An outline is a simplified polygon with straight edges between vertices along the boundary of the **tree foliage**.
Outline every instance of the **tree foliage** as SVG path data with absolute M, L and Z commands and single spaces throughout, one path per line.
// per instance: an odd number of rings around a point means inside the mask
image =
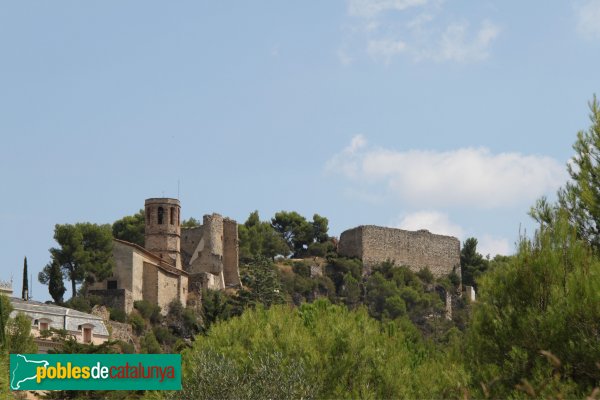
M 28 286 L 29 288 L 28 274 L 27 257 L 25 257 L 24 260 L 23 272 L 22 287 L 22 294 L 21 298 L 25 300 L 29 300 L 29 291 Z
M 243 287 L 239 292 L 235 299 L 236 303 L 236 314 L 241 313 L 246 307 L 253 307 L 259 304 L 268 307 L 275 304 L 281 304 L 285 302 L 281 285 L 277 272 L 272 261 L 263 257 L 258 257 L 250 263 L 242 265 L 240 270 Z
M 291 253 L 286 243 L 278 232 L 272 226 L 268 221 L 260 221 L 258 211 L 253 211 L 249 216 L 246 222 L 240 225 L 238 230 L 239 238 L 239 242 L 240 260 L 247 261 L 257 257 L 265 257 L 273 259 L 278 255 L 286 257 Z
M 74 225 L 67 224 L 55 226 L 54 238 L 60 247 L 50 249 L 51 261 L 40 273 L 38 277 L 40 283 L 46 284 L 50 283 L 51 270 L 54 263 L 59 265 L 65 278 L 71 281 L 73 298 L 76 294 L 76 285 L 85 282 L 92 283 L 97 280 L 103 280 L 111 275 L 114 262 L 112 255 L 112 233 L 110 225 L 98 225 L 90 223 L 78 223 Z
M 439 398 L 458 397 L 466 381 L 462 367 L 443 354 L 433 354 L 410 328 L 396 324 L 384 325 L 370 318 L 364 310 L 350 311 L 344 307 L 335 306 L 324 299 L 311 304 L 305 304 L 298 308 L 275 306 L 267 310 L 261 307 L 245 311 L 240 317 L 214 324 L 206 336 L 198 337 L 191 349 L 184 352 L 183 359 L 184 386 L 181 392 L 168 393 L 165 397 L 181 399 L 225 398 L 249 399 L 254 398 Z
M 600 261 L 586 242 L 578 239 L 577 229 L 568 223 L 568 212 L 560 212 L 553 225 L 540 227 L 532 239 L 522 238 L 517 254 L 501 268 L 495 268 L 481 278 L 478 300 L 475 304 L 470 328 L 468 332 L 468 354 L 475 387 L 482 383 L 492 397 L 509 397 L 518 395 L 517 385 L 533 390 L 537 388 L 536 396 L 547 397 L 561 393 L 563 397 L 585 397 L 600 381 L 598 334 L 600 330 Z M 561 361 L 548 362 L 548 353 Z
M 575 153 L 567 167 L 571 179 L 559 193 L 559 203 L 562 208 L 568 210 L 571 223 L 576 227 L 579 236 L 590 243 L 596 250 L 600 250 L 600 124 L 600 104 L 595 95 L 589 104 L 591 125 L 587 131 L 578 131 L 577 139 L 573 146 Z
M 445 307 L 439 293 L 434 290 L 434 286 L 422 281 L 416 273 L 403 266 L 399 267 L 390 262 L 386 262 L 374 268 L 374 272 L 366 282 L 366 296 L 365 301 L 368 307 L 370 315 L 381 320 L 393 319 L 405 316 L 427 333 L 437 333 L 437 322 L 445 320 Z
M 324 243 L 329 239 L 328 232 L 328 219 L 314 213 L 312 222 L 307 221 L 305 217 L 294 211 L 279 211 L 271 220 L 271 225 L 281 236 L 295 257 L 300 257 L 306 254 L 309 246 L 314 243 Z
M 183 220 L 181 224 L 181 228 L 194 228 L 198 227 L 202 225 L 202 222 L 199 220 L 194 219 L 196 218 L 191 217 L 188 219 Z
M 141 346 L 141 352 L 146 354 L 157 354 L 162 353 L 162 349 L 153 331 L 148 331 L 142 338 L 140 342 Z
M 145 243 L 145 220 L 144 211 L 140 210 L 139 212 L 133 215 L 124 217 L 116 221 L 112 225 L 112 233 L 114 238 L 136 244 L 143 247 Z
M 49 292 L 52 298 L 56 304 L 63 304 L 63 299 L 64 293 L 66 292 L 66 288 L 64 284 L 62 272 L 59 263 L 53 260 L 50 265 L 48 273 L 48 280 Z
M 205 331 L 214 323 L 223 320 L 228 320 L 233 314 L 232 307 L 232 303 L 229 297 L 221 291 L 215 290 L 203 289 L 202 294 L 202 311 L 203 327 Z
M 13 318 L 9 319 L 6 327 L 7 335 L 8 353 L 19 353 L 23 354 L 30 353 L 37 353 L 38 349 L 31 334 L 31 321 L 28 317 L 21 313 L 19 313 Z
M 13 309 L 12 305 L 9 298 L 6 295 L 0 294 L 0 350 L 6 350 L 7 346 L 6 335 L 5 335 L 7 323 L 8 323 L 9 317 Z
M 461 264 L 462 284 L 477 287 L 477 283 L 476 280 L 488 269 L 489 263 L 477 250 L 478 240 L 472 237 L 465 240 L 462 247 L 460 257 Z

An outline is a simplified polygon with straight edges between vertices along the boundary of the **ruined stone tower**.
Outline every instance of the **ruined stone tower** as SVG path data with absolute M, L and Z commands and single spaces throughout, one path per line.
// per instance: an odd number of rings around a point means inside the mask
M 177 268 L 182 269 L 180 250 L 180 203 L 178 199 L 164 198 L 151 198 L 145 200 L 145 248 L 149 251 L 160 256 L 165 261 L 171 264 Z
M 197 227 L 183 230 L 182 247 L 182 255 L 186 271 L 190 277 L 190 286 L 196 290 L 200 288 L 207 288 L 217 290 L 224 289 L 228 287 L 241 287 L 238 264 L 238 229 L 236 221 L 214 213 L 210 215 L 204 215 L 202 225 Z

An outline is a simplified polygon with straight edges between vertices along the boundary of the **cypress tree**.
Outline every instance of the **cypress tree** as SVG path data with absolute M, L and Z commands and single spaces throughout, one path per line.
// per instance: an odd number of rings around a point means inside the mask
M 28 274 L 27 259 L 25 256 L 24 261 L 23 273 L 22 294 L 22 299 L 26 301 L 29 299 L 28 280 Z

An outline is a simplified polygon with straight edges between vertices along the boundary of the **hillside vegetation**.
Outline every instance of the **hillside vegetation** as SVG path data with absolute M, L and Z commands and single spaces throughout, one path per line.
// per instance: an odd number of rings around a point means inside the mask
M 190 399 L 217 398 L 253 399 L 276 398 L 430 398 L 600 398 L 600 155 L 600 106 L 595 97 L 590 104 L 592 126 L 578 134 L 573 159 L 568 168 L 571 179 L 559 192 L 556 204 L 540 198 L 529 213 L 539 223 L 532 237 L 520 236 L 514 256 L 485 257 L 478 252 L 476 238 L 466 239 L 461 250 L 461 276 L 452 275 L 437 280 L 428 269 L 417 271 L 387 261 L 375 267 L 370 275 L 363 275 L 362 261 L 338 256 L 335 239 L 328 235 L 328 219 L 315 213 L 310 221 L 296 212 L 282 211 L 264 222 L 255 211 L 239 228 L 241 289 L 226 291 L 202 291 L 202 309 L 184 309 L 181 304 L 172 303 L 165 318 L 154 305 L 139 301 L 129 316 L 112 309 L 111 318 L 133 325 L 139 352 L 182 352 L 184 377 L 182 392 L 106 393 L 104 398 Z M 107 225 L 95 228 L 87 223 L 64 227 L 57 225 L 55 236 L 61 248 L 51 249 L 52 259 L 40 279 L 48 282 L 55 301 L 60 302 L 65 291 L 60 276 L 71 280 L 73 293 L 77 282 L 83 283 L 79 292 L 67 304 L 88 311 L 96 300 L 86 295 L 85 282 L 92 282 L 95 273 L 105 275 L 109 264 L 105 256 Z M 6 355 L 14 338 L 28 337 L 28 324 L 10 322 L 5 312 L 0 319 L 3 325 L 1 368 L 6 369 Z M 136 215 L 117 221 L 112 228 L 113 236 L 133 242 L 139 241 L 143 216 Z M 80 351 L 134 351 L 120 343 L 109 343 L 102 348 L 77 345 L 64 340 L 63 348 Z M 459 295 L 461 282 L 478 288 L 477 300 L 471 303 Z M 447 293 L 454 294 L 452 318 L 448 318 L 444 302 Z M 70 392 L 67 398 L 94 398 L 95 394 Z M 90 263 L 86 254 L 96 254 L 101 266 Z M 83 236 L 91 238 L 84 246 L 72 243 Z M 6 381 L 0 377 L 0 393 L 7 394 Z M 191 226 L 198 222 L 191 218 L 183 224 Z

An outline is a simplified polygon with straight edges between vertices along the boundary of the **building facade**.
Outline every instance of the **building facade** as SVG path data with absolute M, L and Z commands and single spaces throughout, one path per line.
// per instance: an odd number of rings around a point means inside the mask
M 94 315 L 63 307 L 30 300 L 24 300 L 20 298 L 11 297 L 10 300 L 13 310 L 9 317 L 14 318 L 17 314 L 21 313 L 28 317 L 31 321 L 31 333 L 38 347 L 38 353 L 47 353 L 49 349 L 56 348 L 61 345 L 51 340 L 40 337 L 43 331 L 52 329 L 65 330 L 67 334 L 73 337 L 80 343 L 93 344 L 98 345 L 105 342 L 109 339 L 109 332 L 102 318 Z

